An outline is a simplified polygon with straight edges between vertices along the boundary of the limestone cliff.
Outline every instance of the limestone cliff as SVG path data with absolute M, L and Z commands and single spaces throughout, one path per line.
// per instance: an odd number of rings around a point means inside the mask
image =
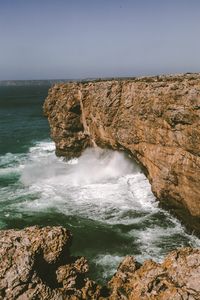
M 134 79 L 69 83 L 56 85 L 51 89 L 44 105 L 44 110 L 51 128 L 51 135 L 56 145 L 56 154 L 68 157 L 79 156 L 85 147 L 92 146 L 109 147 L 114 149 L 125 150 L 130 154 L 140 163 L 152 186 L 152 191 L 164 206 L 174 211 L 188 225 L 194 229 L 196 233 L 200 233 L 200 194 L 199 190 L 200 184 L 200 74 L 185 74 L 183 75 L 148 77 Z

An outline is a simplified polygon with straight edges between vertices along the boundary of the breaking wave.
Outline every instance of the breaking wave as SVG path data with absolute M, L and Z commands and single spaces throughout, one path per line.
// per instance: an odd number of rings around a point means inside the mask
M 75 240 L 74 252 L 78 254 L 84 254 L 92 261 L 95 277 L 108 277 L 112 275 L 124 255 L 135 255 L 138 260 L 142 261 L 147 258 L 152 258 L 160 261 L 166 253 L 175 248 L 182 246 L 200 247 L 200 240 L 192 235 L 187 234 L 183 226 L 167 212 L 159 208 L 158 204 L 151 191 L 150 184 L 137 165 L 132 162 L 122 153 L 116 151 L 87 149 L 80 158 L 67 161 L 62 158 L 57 158 L 54 153 L 54 143 L 47 141 L 37 143 L 29 149 L 29 153 L 19 154 L 13 154 L 9 153 L 0 157 L 0 181 L 3 187 L 0 192 L 1 221 L 0 227 L 7 228 L 14 224 L 19 227 L 35 224 L 58 224 L 68 227 L 74 232 Z M 94 245 L 90 244 L 85 253 L 80 243 L 90 243 L 92 238 Z M 76 238 L 79 234 L 85 237 L 84 241 L 82 237 Z

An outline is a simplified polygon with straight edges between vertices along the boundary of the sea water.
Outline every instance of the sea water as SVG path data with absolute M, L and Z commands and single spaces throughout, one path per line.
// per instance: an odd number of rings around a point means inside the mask
M 55 157 L 55 145 L 51 140 L 47 120 L 43 117 L 42 106 L 48 90 L 48 86 L 28 87 L 0 87 L 0 228 L 4 229 L 11 228 L 22 228 L 33 225 L 61 225 L 69 229 L 73 234 L 72 254 L 86 256 L 90 265 L 90 277 L 102 283 L 113 275 L 120 261 L 127 255 L 133 255 L 141 262 L 150 258 L 160 262 L 168 252 L 178 247 L 187 246 L 200 247 L 200 241 L 197 237 L 188 234 L 179 221 L 164 210 L 158 207 L 158 203 L 151 191 L 150 184 L 138 166 L 121 152 L 98 149 L 86 149 L 80 158 L 67 161 L 63 158 Z

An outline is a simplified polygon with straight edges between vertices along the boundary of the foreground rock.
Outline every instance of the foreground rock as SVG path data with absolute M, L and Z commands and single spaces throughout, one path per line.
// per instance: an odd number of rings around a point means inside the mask
M 53 87 L 50 91 L 44 105 L 44 110 L 50 124 L 52 137 L 55 142 L 57 154 L 69 157 L 78 156 L 87 147 L 96 145 L 125 151 L 131 154 L 141 165 L 151 184 L 154 193 L 164 206 L 174 211 L 176 215 L 183 219 L 185 224 L 191 227 L 195 232 L 200 234 L 200 193 L 199 189 L 200 183 L 200 74 L 187 74 L 183 75 L 153 77 L 128 80 L 117 80 L 60 84 Z
M 0 300 L 15 300 L 38 299 L 55 300 L 62 299 L 71 300 L 86 299 L 101 300 L 105 299 L 112 300 L 153 300 L 157 299 L 168 300 L 182 299 L 187 300 L 200 299 L 200 250 L 188 248 L 184 248 L 170 253 L 161 265 L 152 261 L 146 261 L 142 266 L 135 261 L 134 257 L 126 257 L 119 267 L 117 272 L 110 281 L 106 287 L 102 288 L 97 284 L 91 280 L 87 278 L 88 268 L 88 263 L 84 257 L 74 257 L 70 256 L 69 250 L 71 243 L 71 233 L 62 227 L 47 227 L 40 229 L 37 227 L 31 227 L 20 231 L 10 230 L 0 231 Z
M 57 299 L 97 299 L 100 294 L 100 287 L 85 277 L 88 271 L 88 265 L 86 259 L 82 257 L 78 258 L 70 256 L 69 249 L 71 242 L 71 233 L 62 227 L 47 227 L 40 229 L 37 227 L 31 227 L 20 231 L 10 230 L 0 231 L 0 300 L 16 299 L 20 300 L 33 299 L 59 300 Z
M 109 299 L 112 300 L 119 299 L 128 300 L 126 299 L 135 300 L 153 300 L 157 299 L 162 300 L 189 300 L 200 299 L 200 250 L 188 248 L 184 248 L 179 250 L 171 252 L 166 258 L 162 264 L 158 264 L 151 260 L 147 261 L 141 266 L 137 263 L 133 257 L 126 257 L 119 267 L 117 272 L 109 283 L 112 293 Z

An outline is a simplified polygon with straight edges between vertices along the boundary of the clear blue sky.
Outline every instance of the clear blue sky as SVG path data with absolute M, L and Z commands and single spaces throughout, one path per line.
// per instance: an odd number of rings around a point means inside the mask
M 0 0 L 0 80 L 9 79 L 81 78 L 88 77 L 125 76 L 146 75 L 166 73 L 189 72 L 200 72 L 200 0 L 62 0 Z

